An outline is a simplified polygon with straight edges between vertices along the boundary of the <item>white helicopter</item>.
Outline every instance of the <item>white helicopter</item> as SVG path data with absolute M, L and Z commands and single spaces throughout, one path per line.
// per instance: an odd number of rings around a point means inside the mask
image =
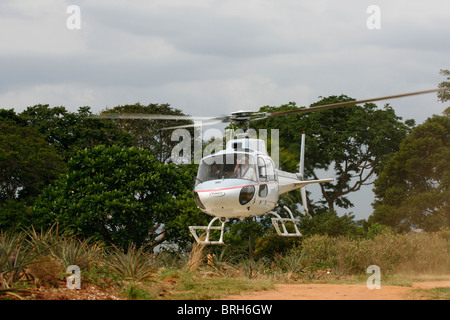
M 193 191 L 196 205 L 205 213 L 214 217 L 207 226 L 189 226 L 190 231 L 198 244 L 224 245 L 223 240 L 225 225 L 228 219 L 253 217 L 268 213 L 273 215 L 272 222 L 279 236 L 290 237 L 297 237 L 302 236 L 297 226 L 300 220 L 295 218 L 289 208 L 284 207 L 288 214 L 288 218 L 283 218 L 277 213 L 273 211 L 277 205 L 280 195 L 301 188 L 302 204 L 303 208 L 308 215 L 307 201 L 305 186 L 311 184 L 333 182 L 333 178 L 314 180 L 304 180 L 305 135 L 303 131 L 301 142 L 299 172 L 293 173 L 283 171 L 276 168 L 272 159 L 267 152 L 265 141 L 261 139 L 254 139 L 245 134 L 227 142 L 225 150 L 208 156 L 202 159 L 199 166 L 195 186 Z M 216 121 L 205 125 L 221 122 L 231 123 L 240 126 L 248 126 L 249 122 L 287 114 L 300 114 L 343 107 L 348 106 L 440 91 L 449 89 L 435 89 L 370 99 L 331 104 L 295 110 L 270 113 L 261 113 L 249 111 L 239 111 L 231 113 L 231 116 L 209 117 L 200 117 L 165 115 L 133 114 L 117 114 L 101 115 L 102 118 L 117 118 L 163 120 L 189 120 L 198 119 Z M 211 240 L 213 230 L 220 231 L 219 240 Z M 292 223 L 294 231 L 289 232 L 286 223 Z M 185 125 L 166 129 L 182 128 L 196 125 Z M 204 230 L 200 236 L 197 230 Z
M 226 149 L 215 154 L 203 158 L 199 166 L 194 192 L 194 198 L 197 205 L 202 211 L 214 217 L 208 226 L 190 226 L 190 232 L 198 243 L 211 244 L 224 244 L 223 239 L 224 229 L 226 221 L 231 218 L 244 218 L 257 216 L 267 213 L 274 215 L 272 222 L 279 236 L 302 236 L 297 227 L 299 220 L 294 218 L 288 207 L 283 207 L 289 214 L 289 218 L 283 218 L 272 210 L 278 205 L 279 195 L 301 188 L 303 207 L 307 214 L 306 192 L 304 187 L 309 184 L 335 181 L 331 178 L 316 180 L 303 180 L 304 165 L 305 133 L 303 132 L 301 145 L 300 168 L 299 172 L 295 174 L 276 169 L 273 160 L 267 153 L 265 141 L 261 139 L 252 139 L 243 134 L 238 139 L 234 139 L 227 142 Z M 210 240 L 211 230 L 220 230 L 220 236 L 218 241 Z M 291 234 L 286 227 L 287 222 L 292 222 L 295 231 Z M 205 230 L 206 237 L 203 241 L 197 233 L 198 229 Z M 247 112 L 236 112 L 232 115 L 241 115 Z M 221 224 L 220 226 L 213 226 L 218 219 Z

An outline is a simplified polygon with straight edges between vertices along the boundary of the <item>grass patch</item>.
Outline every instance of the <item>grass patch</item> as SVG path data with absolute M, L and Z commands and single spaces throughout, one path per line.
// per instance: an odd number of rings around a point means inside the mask
M 137 284 L 131 284 L 127 286 L 123 289 L 123 294 L 126 299 L 135 300 L 151 300 L 156 298 L 157 297 L 156 293 L 152 292 L 146 288 L 142 287 Z
M 424 291 L 426 291 L 425 293 L 430 299 L 437 300 L 450 300 L 450 288 L 446 287 L 442 287 L 444 288 L 435 288 L 427 290 Z
M 448 287 L 437 287 L 439 288 L 425 289 L 415 289 L 410 293 L 410 297 L 412 297 L 416 299 L 427 300 L 450 300 L 450 288 Z
M 175 300 L 197 300 L 216 299 L 230 295 L 238 294 L 244 291 L 249 291 L 268 290 L 274 288 L 274 283 L 266 279 L 231 278 L 213 277 L 204 278 L 195 273 L 184 271 L 182 271 L 174 274 L 169 272 L 170 278 L 166 278 L 161 281 L 166 281 L 169 279 L 174 282 L 173 287 L 160 299 Z

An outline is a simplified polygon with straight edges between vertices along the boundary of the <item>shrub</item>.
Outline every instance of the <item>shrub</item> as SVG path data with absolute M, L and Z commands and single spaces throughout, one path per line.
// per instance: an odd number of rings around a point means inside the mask
M 337 269 L 346 274 L 356 274 L 365 273 L 368 266 L 373 265 L 378 265 L 383 273 L 406 271 L 414 273 L 446 273 L 450 268 L 450 257 L 447 240 L 437 234 L 421 233 L 396 234 L 389 230 L 385 230 L 371 239 L 342 237 L 314 236 L 304 239 L 300 250 L 296 250 L 298 254 L 305 254 L 304 263 L 312 269 L 317 270 L 329 268 Z
M 92 242 L 88 239 L 82 240 L 70 235 L 66 230 L 60 232 L 57 225 L 53 225 L 49 230 L 37 232 L 33 227 L 29 232 L 30 243 L 33 243 L 41 255 L 46 255 L 48 253 L 51 258 L 59 262 L 64 270 L 71 265 L 75 265 L 86 271 L 90 268 L 90 264 L 100 260 L 101 247 L 98 243 Z
M 146 281 L 152 279 L 156 273 L 156 269 L 152 262 L 150 257 L 144 252 L 142 248 L 137 248 L 131 243 L 126 251 L 118 248 L 113 248 L 111 252 L 105 256 L 105 262 L 112 270 L 112 271 L 126 280 Z

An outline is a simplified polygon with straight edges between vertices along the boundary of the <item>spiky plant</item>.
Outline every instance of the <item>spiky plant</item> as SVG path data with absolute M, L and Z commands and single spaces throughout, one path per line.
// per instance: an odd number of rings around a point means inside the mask
M 40 255 L 33 244 L 28 243 L 22 233 L 9 233 L 0 231 L 0 288 L 7 288 L 12 283 L 17 281 L 26 273 L 25 270 L 30 264 L 37 262 Z
M 304 260 L 305 254 L 303 253 L 298 254 L 292 253 L 283 255 L 279 254 L 275 254 L 274 258 L 279 264 L 283 270 L 285 270 L 290 273 L 294 274 L 298 273 L 303 272 L 305 267 Z
M 151 280 L 154 276 L 156 272 L 156 269 L 148 255 L 142 248 L 136 248 L 135 244 L 130 244 L 126 252 L 118 248 L 113 248 L 109 254 L 104 257 L 106 263 L 111 270 L 125 280 L 131 280 L 144 281 Z

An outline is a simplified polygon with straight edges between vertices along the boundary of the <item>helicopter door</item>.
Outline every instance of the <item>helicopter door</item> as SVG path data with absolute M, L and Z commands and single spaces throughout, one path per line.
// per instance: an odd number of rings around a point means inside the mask
M 258 157 L 257 164 L 258 164 L 258 168 L 259 180 L 261 182 L 267 182 L 267 171 L 266 164 L 263 158 L 262 157 Z
M 275 172 L 275 168 L 272 160 L 269 158 L 264 159 L 263 157 L 258 157 L 258 162 L 257 160 L 258 165 L 259 179 L 260 182 L 263 182 L 260 186 L 259 189 L 259 193 L 258 193 L 260 197 L 267 197 L 269 193 L 269 188 L 268 184 L 264 183 L 265 182 L 269 182 L 276 181 L 277 179 Z
M 266 168 L 267 180 L 270 181 L 277 181 L 277 177 L 276 177 L 274 164 L 272 160 L 273 159 L 266 159 Z
M 267 182 L 267 168 L 265 160 L 261 157 L 258 157 L 257 163 L 258 165 L 259 182 Z M 258 194 L 261 197 L 266 197 L 268 194 L 268 188 L 267 184 L 260 184 Z

